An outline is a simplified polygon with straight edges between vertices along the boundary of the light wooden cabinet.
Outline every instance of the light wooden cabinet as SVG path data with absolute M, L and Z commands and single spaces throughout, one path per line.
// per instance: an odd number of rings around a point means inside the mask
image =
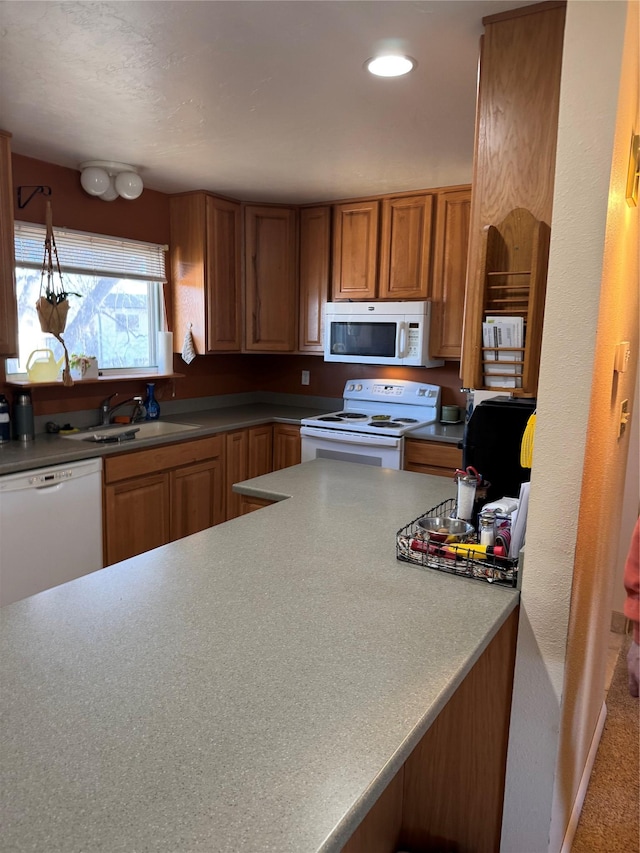
M 461 351 L 468 252 L 471 199 L 471 187 L 439 192 L 437 196 L 434 260 L 431 294 L 432 303 L 431 320 L 430 354 L 432 358 L 460 359 Z
M 241 221 L 240 204 L 203 193 L 194 193 L 170 198 L 171 256 L 175 342 L 180 347 L 190 323 L 196 350 L 200 354 L 219 352 L 232 352 L 241 350 Z
M 455 470 L 462 467 L 462 450 L 458 449 L 457 445 L 443 442 L 427 441 L 417 439 L 405 438 L 404 470 L 447 477 L 453 479 Z
M 18 327 L 15 273 L 14 233 L 13 190 L 11 160 L 11 134 L 0 129 L 0 356 L 18 356 Z
M 109 565 L 198 531 L 224 520 L 223 441 L 221 435 L 104 458 L 104 533 L 105 565 Z
M 300 427 L 293 425 L 276 423 L 273 427 L 273 471 L 278 470 L 301 463 L 301 444 Z
M 426 299 L 430 292 L 432 225 L 434 206 L 434 194 L 421 195 L 382 199 L 382 209 L 378 298 L 391 300 Z
M 324 308 L 329 296 L 330 279 L 331 225 L 331 207 L 301 208 L 300 213 L 299 250 L 299 348 L 300 352 L 323 352 L 324 316 Z
M 296 210 L 292 208 L 247 205 L 245 210 L 245 350 L 252 352 L 291 352 L 297 348 L 298 287 L 297 282 L 297 237 Z
M 468 275 L 465 302 L 465 322 L 460 377 L 465 388 L 481 388 L 483 354 L 481 333 L 487 288 L 487 257 L 493 251 L 487 245 L 488 227 L 499 227 L 513 212 L 524 209 L 545 228 L 551 227 L 564 25 L 566 8 L 564 3 L 541 3 L 484 19 L 485 29 L 481 53 L 470 231 Z M 525 328 L 525 361 L 532 348 L 539 349 L 542 320 L 542 316 L 536 328 Z M 537 370 L 525 389 L 512 389 L 514 394 L 537 394 Z M 538 292 L 542 292 L 546 281 L 546 262 L 538 255 L 545 269 L 538 268 Z M 495 271 L 505 273 L 523 270 L 518 266 Z
M 226 502 L 226 519 L 234 518 L 242 514 L 242 503 L 240 495 L 232 491 L 232 484 L 271 472 L 272 468 L 273 442 L 273 433 L 271 423 L 258 426 L 229 432 L 224 435 L 226 456 L 226 471 L 225 480 Z
M 337 300 L 341 299 L 370 300 L 376 298 L 378 273 L 378 234 L 380 201 L 364 201 L 334 205 L 333 211 L 332 266 L 332 299 Z

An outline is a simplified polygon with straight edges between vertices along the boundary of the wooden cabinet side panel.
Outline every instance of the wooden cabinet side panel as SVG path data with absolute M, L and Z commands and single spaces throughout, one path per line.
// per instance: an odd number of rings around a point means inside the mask
M 167 543 L 170 539 L 170 509 L 169 474 L 158 474 L 121 483 L 106 486 L 104 491 L 105 565 L 110 565 Z
M 462 386 L 481 387 L 482 305 L 484 286 L 481 261 L 486 226 L 502 222 L 513 209 L 524 208 L 547 225 L 551 224 L 556 152 L 557 125 L 565 14 L 565 6 L 543 8 L 531 14 L 488 23 L 483 37 L 479 85 L 474 174 L 461 370 Z
M 248 206 L 245 210 L 245 348 L 250 351 L 292 351 L 297 347 L 296 211 L 292 208 L 264 207 Z
M 233 484 L 249 478 L 248 471 L 248 430 L 237 430 L 225 434 L 225 485 L 226 519 L 231 519 L 241 515 L 241 496 L 231 490 Z
M 449 359 L 460 359 L 461 351 L 468 252 L 471 199 L 471 189 L 439 194 L 437 207 L 434 269 L 432 285 L 431 346 L 431 356 Z
M 342 849 L 341 853 L 394 853 L 399 849 L 398 844 L 401 829 L 404 771 L 402 767 L 378 799 L 365 818 Z
M 433 208 L 434 200 L 433 195 L 423 195 L 412 198 L 384 198 L 382 205 L 381 247 L 380 262 L 379 295 L 380 299 L 426 299 L 430 294 L 430 276 Z
M 334 207 L 333 250 L 333 289 L 332 294 L 334 299 L 375 299 L 377 288 L 377 274 L 379 201 L 364 202 L 338 205 Z
M 224 468 L 222 459 L 215 459 L 196 465 L 179 468 L 171 473 L 171 537 L 172 541 L 197 532 L 224 521 Z
M 205 284 L 206 245 L 205 236 L 206 226 L 205 195 L 201 193 L 171 197 L 170 202 L 171 263 L 174 325 L 176 334 L 174 336 L 174 349 L 180 351 L 185 333 L 190 322 L 196 350 L 200 355 L 207 352 L 207 326 Z
M 273 444 L 273 428 L 271 424 L 266 424 L 248 429 L 248 479 L 272 472 Z
M 518 617 L 518 611 L 513 612 L 427 732 L 404 765 L 403 817 L 402 844 L 411 849 L 434 849 L 438 844 L 446 850 L 451 843 L 462 853 L 495 853 L 499 850 L 514 662 Z
M 15 271 L 13 191 L 10 134 L 0 130 L 0 356 L 18 356 L 18 326 Z
M 304 209 L 300 210 L 299 282 L 300 302 L 299 325 L 299 349 L 304 352 L 323 352 L 324 316 L 324 308 L 329 296 L 329 285 L 331 240 L 331 209 L 326 207 Z
M 278 470 L 301 463 L 301 440 L 300 429 L 298 426 L 283 424 L 274 424 L 274 431 L 273 464 L 273 471 Z
M 241 347 L 241 223 L 240 204 L 208 196 L 206 200 L 206 212 L 207 226 L 206 235 L 207 257 L 206 270 L 207 276 L 206 291 L 208 351 L 239 351 Z

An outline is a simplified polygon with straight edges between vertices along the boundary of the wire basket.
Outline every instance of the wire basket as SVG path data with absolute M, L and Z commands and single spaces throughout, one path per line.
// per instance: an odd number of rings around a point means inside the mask
M 517 559 L 498 557 L 492 555 L 471 557 L 461 555 L 445 543 L 433 541 L 419 523 L 424 517 L 455 517 L 456 509 L 456 499 L 449 499 L 432 508 L 398 531 L 396 537 L 396 555 L 398 560 L 411 563 L 419 566 L 512 588 L 517 585 Z M 460 544 L 475 542 L 475 537 L 467 536 Z

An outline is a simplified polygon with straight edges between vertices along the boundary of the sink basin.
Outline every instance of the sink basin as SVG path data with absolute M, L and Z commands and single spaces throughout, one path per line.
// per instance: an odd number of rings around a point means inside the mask
M 151 421 L 124 425 L 119 425 L 98 426 L 60 437 L 78 441 L 86 441 L 96 443 L 117 443 L 136 438 L 140 439 L 166 436 L 198 429 L 198 425 L 178 423 L 167 421 Z

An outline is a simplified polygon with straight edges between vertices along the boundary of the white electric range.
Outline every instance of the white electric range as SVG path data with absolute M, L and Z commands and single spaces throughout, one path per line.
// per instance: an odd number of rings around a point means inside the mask
M 404 434 L 434 422 L 439 418 L 441 390 L 439 386 L 405 380 L 365 379 L 346 381 L 343 397 L 343 408 L 337 412 L 301 420 L 302 462 L 318 458 L 327 458 L 397 469 L 403 468 L 404 448 Z

